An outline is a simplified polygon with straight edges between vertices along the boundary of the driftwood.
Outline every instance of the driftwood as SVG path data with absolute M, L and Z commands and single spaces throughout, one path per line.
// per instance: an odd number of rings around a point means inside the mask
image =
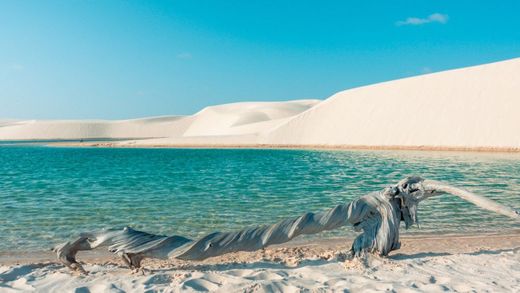
M 180 236 L 162 236 L 135 230 L 129 227 L 82 234 L 74 240 L 64 243 L 53 248 L 61 262 L 73 270 L 85 272 L 76 259 L 77 251 L 90 250 L 100 246 L 108 246 L 109 251 L 118 255 L 132 268 L 140 268 L 142 260 L 146 258 L 175 258 L 183 260 L 200 260 L 233 252 L 258 250 L 271 245 L 284 243 L 302 234 L 313 234 L 351 224 L 356 231 L 363 231 L 355 238 L 350 252 L 352 256 L 359 256 L 365 253 L 374 253 L 385 257 L 390 251 L 400 249 L 399 234 L 400 221 L 404 221 L 406 229 L 417 222 L 417 207 L 422 200 L 435 195 L 448 193 L 457 196 L 482 208 L 520 220 L 520 213 L 486 198 L 462 189 L 439 182 L 418 177 L 409 177 L 402 180 L 395 185 L 363 196 L 347 204 L 341 204 L 331 209 L 317 213 L 306 213 L 298 217 L 281 221 L 275 224 L 250 228 L 235 232 L 218 232 L 212 233 L 198 240 L 193 240 Z

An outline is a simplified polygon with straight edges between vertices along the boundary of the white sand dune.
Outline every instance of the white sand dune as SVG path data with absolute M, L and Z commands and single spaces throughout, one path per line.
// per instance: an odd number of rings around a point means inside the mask
M 128 269 L 116 261 L 103 259 L 89 262 L 85 267 L 91 273 L 86 276 L 73 275 L 61 265 L 53 262 L 0 265 L 0 292 L 34 291 L 47 292 L 190 292 L 202 291 L 223 292 L 331 292 L 339 291 L 362 292 L 520 292 L 520 263 L 519 236 L 506 236 L 455 237 L 414 239 L 404 239 L 402 251 L 387 258 L 369 257 L 367 268 L 356 262 L 350 263 L 347 269 L 343 263 L 328 258 L 334 253 L 330 241 L 297 247 L 267 249 L 264 253 L 246 253 L 234 254 L 205 263 L 146 262 L 151 270 L 143 275 L 129 273 Z M 346 248 L 345 240 L 337 240 L 332 243 L 342 243 L 342 248 Z
M 112 121 L 106 120 L 29 120 L 0 123 L 0 139 L 5 140 L 16 140 L 72 139 L 115 138 L 134 138 L 161 137 L 173 135 L 180 133 L 189 125 L 189 117 L 177 116 L 167 116 L 163 117 L 159 117 L 129 120 Z
M 164 146 L 187 145 L 198 146 L 211 145 L 222 146 L 319 147 L 443 149 L 520 150 L 520 58 L 505 61 L 391 81 L 343 91 L 299 113 L 293 111 L 284 118 L 267 120 L 262 114 L 252 114 L 248 119 L 259 122 L 240 127 L 228 127 L 231 123 L 228 119 L 244 110 L 226 106 L 221 112 L 218 107 L 207 109 L 209 113 L 193 124 L 183 137 L 139 141 L 136 145 L 151 145 Z M 277 107 L 286 105 L 278 103 Z M 247 130 L 246 126 L 254 129 Z
M 350 146 L 456 147 L 471 148 L 520 148 L 520 58 L 511 60 L 408 78 L 347 90 L 336 94 L 308 111 L 297 116 L 268 134 L 264 141 L 269 144 L 301 145 Z
M 179 141 L 184 143 L 192 141 L 197 144 L 204 144 L 213 139 L 238 143 L 248 140 L 248 136 L 259 134 L 278 125 L 317 104 L 320 100 L 297 100 L 285 102 L 248 102 L 227 104 L 208 107 L 191 116 L 169 116 L 117 121 L 103 120 L 32 120 L 24 121 L 0 120 L 0 140 L 63 139 L 128 138 L 169 138 L 165 141 Z
M 191 116 L 177 116 L 117 121 L 0 121 L 0 140 L 27 139 L 135 138 L 140 140 L 107 143 L 101 145 L 135 146 L 242 146 L 339 147 L 400 148 L 520 150 L 520 58 L 505 61 L 391 81 L 347 90 L 336 94 L 322 102 L 318 100 L 301 100 L 282 102 L 246 102 L 220 105 L 208 107 Z
M 282 123 L 317 104 L 320 100 L 295 100 L 297 101 L 277 102 L 246 102 L 229 104 L 207 107 L 194 115 L 196 118 L 183 135 L 184 137 L 207 136 L 245 135 L 250 134 L 260 133 Z

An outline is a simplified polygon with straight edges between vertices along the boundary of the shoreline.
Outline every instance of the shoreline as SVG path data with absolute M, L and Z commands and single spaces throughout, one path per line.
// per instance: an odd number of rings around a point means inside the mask
M 399 236 L 403 247 L 390 253 L 390 255 L 398 254 L 406 252 L 420 252 L 422 247 L 439 251 L 444 250 L 451 253 L 466 252 L 469 250 L 478 248 L 477 246 L 482 245 L 486 246 L 486 243 L 492 243 L 499 248 L 503 248 L 511 246 L 515 243 L 520 249 L 520 230 L 513 230 L 506 233 L 495 232 L 478 234 L 474 233 L 424 234 L 407 234 Z M 349 249 L 355 237 L 344 237 L 301 239 L 296 239 L 284 244 L 274 245 L 266 248 L 266 250 L 271 250 L 303 248 L 310 247 L 336 251 Z M 0 265 L 26 264 L 38 262 L 44 262 L 57 263 L 58 261 L 54 252 L 49 249 L 47 250 L 29 251 L 17 250 L 19 251 L 7 250 L 0 252 Z M 109 252 L 105 246 L 92 251 L 83 251 L 79 252 L 79 259 L 85 261 L 99 261 L 111 259 L 118 260 L 117 256 Z M 235 254 L 243 254 L 253 256 L 259 252 L 255 252 L 240 252 L 227 254 L 219 257 L 215 257 L 201 262 L 193 261 L 193 263 L 217 263 L 222 261 Z M 428 241 L 441 241 L 453 244 L 457 244 L 447 247 L 440 247 L 428 245 Z M 463 247 L 459 245 L 473 239 L 473 242 L 467 243 Z M 155 262 L 161 260 L 148 260 L 148 262 Z M 505 241 L 497 242 L 497 240 L 507 240 Z
M 324 239 L 304 245 L 293 243 L 289 246 L 273 246 L 260 251 L 232 253 L 198 262 L 186 262 L 173 259 L 163 260 L 143 260 L 145 270 L 139 273 L 131 272 L 118 257 L 91 256 L 80 253 L 79 258 L 89 275 L 74 274 L 56 261 L 23 261 L 8 263 L 0 262 L 0 289 L 7 292 L 30 291 L 62 292 L 66 291 L 89 292 L 165 291 L 170 292 L 186 291 L 191 292 L 205 291 L 220 292 L 293 292 L 310 291 L 327 292 L 331 291 L 368 292 L 380 291 L 403 292 L 434 292 L 447 291 L 470 292 L 514 292 L 520 290 L 520 233 L 505 235 L 442 236 L 420 237 L 403 237 L 401 249 L 393 252 L 386 258 L 370 255 L 360 260 L 341 262 L 335 258 L 336 252 L 350 248 L 351 239 Z
M 340 150 L 393 151 L 428 151 L 451 152 L 467 152 L 490 153 L 520 153 L 520 147 L 475 147 L 453 146 L 407 146 L 391 145 L 387 146 L 355 145 L 305 145 L 283 144 L 192 144 L 188 143 L 184 144 L 127 144 L 115 143 L 112 141 L 97 141 L 95 142 L 55 142 L 44 144 L 48 146 L 65 147 L 89 147 L 112 148 L 160 148 L 183 149 L 269 149 L 292 150 Z M 121 143 L 126 141 L 117 141 Z
M 156 148 L 175 149 L 253 149 L 308 150 L 334 150 L 353 151 L 357 150 L 364 151 L 410 151 L 456 152 L 479 153 L 508 153 L 515 154 L 520 153 L 520 147 L 467 146 L 440 146 L 418 145 L 349 145 L 309 144 L 276 144 L 254 143 L 199 143 L 195 142 L 185 143 L 180 142 L 164 143 L 141 143 L 147 140 L 162 139 L 160 138 L 150 138 L 92 138 L 83 140 L 77 139 L 47 139 L 43 140 L 35 139 L 9 140 L 0 140 L 0 146 L 5 145 L 14 145 L 37 144 L 52 147 L 87 147 L 110 148 L 137 148 L 152 149 Z

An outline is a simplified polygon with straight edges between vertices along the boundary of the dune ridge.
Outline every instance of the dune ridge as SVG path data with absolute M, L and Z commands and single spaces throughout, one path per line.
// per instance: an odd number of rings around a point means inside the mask
M 480 148 L 507 148 L 516 149 L 520 147 L 520 114 L 520 58 L 505 61 L 452 70 L 386 82 L 339 92 L 310 110 L 271 131 L 265 140 L 271 144 L 302 145 L 320 145 L 331 146 L 340 145 L 380 147 Z
M 248 142 L 248 135 L 255 135 L 272 128 L 279 124 L 317 104 L 320 100 L 296 100 L 284 102 L 241 102 L 207 107 L 192 116 L 165 116 L 125 120 L 0 120 L 0 140 L 42 140 L 59 139 L 68 140 L 118 138 L 136 139 L 151 138 L 169 138 L 174 144 L 177 139 L 183 142 L 193 142 L 203 144 L 214 139 L 239 143 Z
M 300 100 L 281 102 L 245 102 L 211 106 L 189 116 L 172 116 L 119 121 L 0 121 L 0 140 L 31 139 L 129 138 L 125 141 L 96 144 L 102 146 L 194 147 L 241 147 L 379 149 L 455 150 L 508 151 L 520 151 L 520 57 L 515 59 L 395 80 L 351 89 L 340 92 L 323 101 L 315 100 Z

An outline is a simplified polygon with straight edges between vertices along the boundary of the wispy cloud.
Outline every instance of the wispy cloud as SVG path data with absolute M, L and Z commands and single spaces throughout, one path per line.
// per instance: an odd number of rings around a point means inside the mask
M 397 26 L 410 25 L 421 25 L 431 23 L 439 23 L 443 24 L 447 23 L 448 19 L 449 19 L 448 15 L 439 13 L 434 13 L 425 18 L 413 17 L 408 17 L 408 18 L 404 20 L 398 21 L 395 23 Z
M 190 59 L 192 58 L 192 54 L 188 52 L 182 52 L 184 53 L 180 53 L 175 56 L 179 59 L 180 59 L 187 60 L 185 59 Z

